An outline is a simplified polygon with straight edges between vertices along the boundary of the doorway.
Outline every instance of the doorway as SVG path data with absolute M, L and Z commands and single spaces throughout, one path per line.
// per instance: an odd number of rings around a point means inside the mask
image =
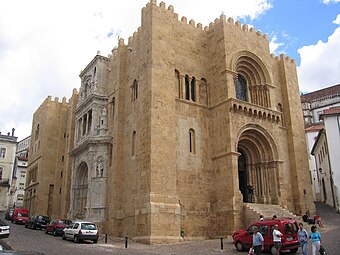
M 246 158 L 241 150 L 240 152 L 239 150 L 240 155 L 238 159 L 238 167 L 239 185 L 239 189 L 241 192 L 243 196 L 243 202 L 250 202 L 249 199 L 247 185 L 248 182 L 247 177 L 247 171 L 246 167 L 247 165 Z

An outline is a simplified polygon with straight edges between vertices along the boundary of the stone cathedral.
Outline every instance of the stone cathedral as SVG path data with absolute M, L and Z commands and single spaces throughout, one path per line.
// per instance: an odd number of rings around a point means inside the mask
M 107 58 L 98 53 L 80 74 L 81 84 L 77 99 L 69 101 L 70 115 L 64 137 L 72 137 L 72 142 L 65 146 L 67 161 L 59 190 L 55 191 L 57 186 L 47 189 L 49 199 L 56 199 L 55 193 L 60 192 L 64 195 L 57 210 L 50 208 L 50 215 L 63 215 L 75 219 L 85 219 L 97 222 L 105 233 L 115 236 L 127 236 L 136 241 L 147 243 L 179 242 L 183 236 L 189 240 L 218 237 L 227 234 L 244 225 L 244 205 L 250 202 L 279 205 L 293 213 L 300 215 L 307 209 L 313 211 L 312 194 L 295 60 L 283 55 L 277 56 L 270 54 L 268 36 L 223 15 L 205 27 L 175 13 L 173 7 L 151 0 L 142 10 L 141 25 L 126 42 L 122 38 Z M 250 184 L 255 189 L 251 202 L 247 188 Z M 33 130 L 40 120 L 33 120 Z M 27 195 L 24 200 L 33 203 Z

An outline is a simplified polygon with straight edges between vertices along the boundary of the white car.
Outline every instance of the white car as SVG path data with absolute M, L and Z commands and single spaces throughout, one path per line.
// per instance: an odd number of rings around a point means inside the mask
M 76 243 L 77 243 L 83 240 L 92 240 L 94 244 L 98 242 L 98 230 L 96 224 L 91 222 L 79 221 L 75 221 L 63 230 L 62 236 L 63 240 L 70 239 L 71 239 Z
M 1 220 L 0 221 L 0 239 L 7 238 L 9 237 L 10 233 L 10 227 Z

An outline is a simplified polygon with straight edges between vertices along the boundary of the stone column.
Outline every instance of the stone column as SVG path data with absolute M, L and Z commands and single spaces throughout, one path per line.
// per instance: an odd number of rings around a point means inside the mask
M 186 94 L 185 93 L 185 86 L 186 88 L 185 83 L 185 76 L 181 75 L 180 76 L 181 91 L 181 99 L 185 99 Z

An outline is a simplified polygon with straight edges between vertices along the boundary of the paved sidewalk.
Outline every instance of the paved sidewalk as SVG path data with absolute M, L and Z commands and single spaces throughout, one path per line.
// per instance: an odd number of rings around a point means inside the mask
M 322 244 L 324 245 L 326 252 L 327 255 L 336 255 L 340 254 L 340 214 L 336 213 L 335 209 L 334 208 L 319 202 L 317 203 L 316 204 L 317 212 L 321 217 L 323 220 L 325 227 L 323 228 L 318 228 L 319 231 L 321 235 Z
M 237 252 L 232 244 L 232 238 L 223 239 L 224 249 L 221 251 L 220 239 L 207 240 L 191 242 L 185 242 L 176 244 L 162 245 L 145 245 L 129 241 L 127 250 L 124 247 L 124 239 L 117 239 L 109 240 L 109 244 L 104 244 L 102 240 L 99 244 L 100 249 L 104 249 L 113 250 L 114 254 L 148 254 L 152 255 L 156 254 L 163 255 L 181 255 L 179 254 L 194 255 L 227 254 L 234 255 L 232 254 L 246 255 L 248 252 Z M 324 221 L 325 227 L 320 229 L 319 230 L 321 234 L 323 243 L 326 249 L 326 255 L 340 255 L 340 214 L 337 214 L 333 208 L 322 203 L 316 203 L 317 211 Z M 309 233 L 311 225 L 304 224 Z M 311 254 L 311 243 L 309 240 L 309 254 Z M 296 254 L 301 254 L 300 249 Z

